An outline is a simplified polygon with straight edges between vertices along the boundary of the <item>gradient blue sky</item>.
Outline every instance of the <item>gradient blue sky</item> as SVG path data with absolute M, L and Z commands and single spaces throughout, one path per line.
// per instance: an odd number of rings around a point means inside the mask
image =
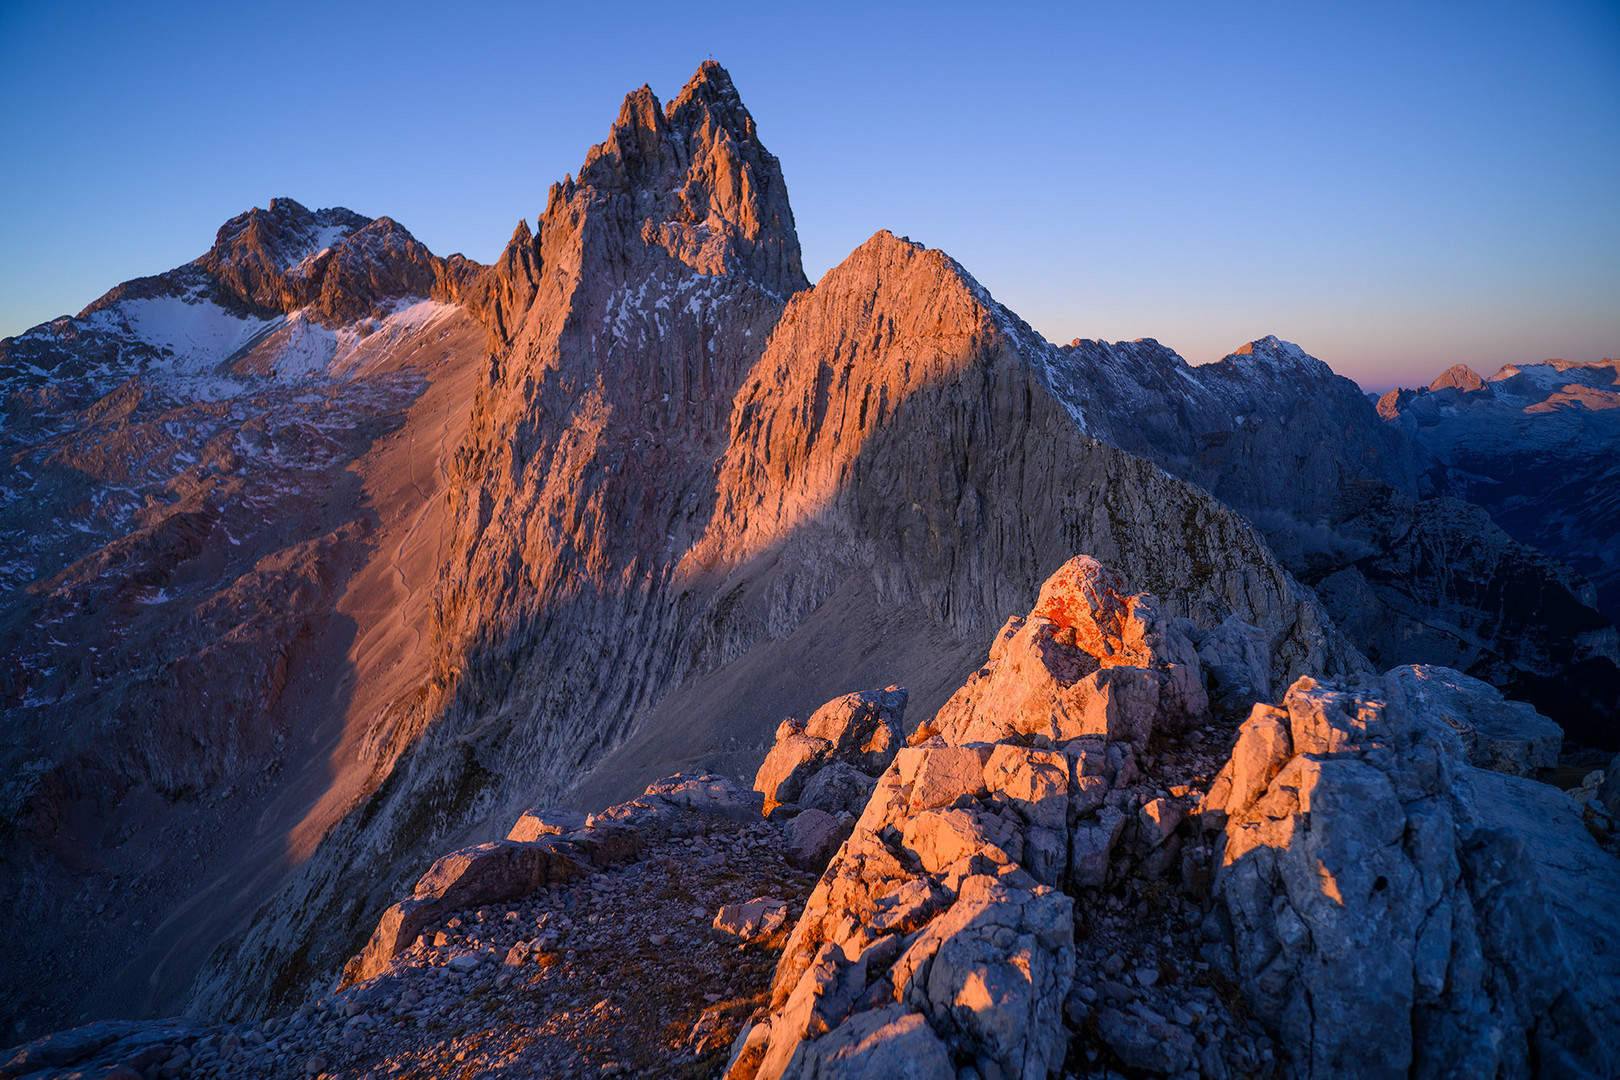
M 1455 361 L 1482 369 L 1553 356 L 1582 361 L 1620 354 L 1620 6 L 1615 3 L 1264 3 L 956 4 L 478 3 L 166 4 L 0 1 L 0 336 L 79 308 L 116 283 L 198 257 L 225 218 L 278 195 L 397 218 L 435 251 L 491 260 L 519 221 L 542 210 L 546 190 L 604 136 L 624 94 L 646 81 L 666 101 L 708 55 L 726 65 L 785 171 L 811 279 L 881 227 L 945 250 L 1050 339 L 1155 337 L 1201 363 L 1268 332 L 1296 342 L 1372 390 L 1425 381 Z

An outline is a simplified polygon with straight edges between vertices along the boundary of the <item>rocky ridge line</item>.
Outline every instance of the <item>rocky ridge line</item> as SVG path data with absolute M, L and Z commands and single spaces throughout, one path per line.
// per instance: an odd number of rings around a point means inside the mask
M 881 232 L 809 291 L 801 285 L 780 174 L 720 69 L 707 67 L 668 108 L 638 91 L 576 181 L 555 186 L 540 227 L 500 264 L 512 269 L 509 346 L 492 360 L 454 476 L 457 524 L 436 605 L 434 675 L 376 737 L 402 756 L 372 797 L 327 836 L 296 882 L 200 978 L 192 1007 L 207 1013 L 251 1014 L 333 974 L 395 890 L 422 872 L 422 844 L 486 838 L 531 800 L 605 806 L 690 763 L 752 771 L 780 714 L 841 690 L 849 662 L 862 682 L 904 681 L 933 710 L 1011 610 L 1026 610 L 1042 579 L 1074 549 L 1096 550 L 1177 599 L 1178 612 L 1215 625 L 1232 615 L 1261 629 L 1273 678 L 1359 669 L 1363 662 L 1237 514 L 1153 466 L 1084 435 L 1044 387 L 1021 338 L 1008 335 L 980 287 L 946 256 Z M 886 655 L 854 656 L 862 627 L 893 630 Z M 722 175 L 749 199 L 732 203 L 713 195 Z M 821 660 L 784 662 L 807 647 Z M 823 637 L 835 611 L 846 628 Z
M 1260 703 L 1236 726 L 1241 699 L 1270 696 L 1254 635 L 1229 622 L 1203 630 L 1090 558 L 1078 557 L 1046 583 L 1030 615 L 1009 620 L 984 667 L 902 746 L 906 693 L 897 688 L 840 696 L 802 721 L 787 720 L 751 794 L 714 775 L 671 777 L 598 816 L 548 808 L 525 811 L 505 839 L 444 855 L 384 917 L 337 987 L 288 1016 L 247 1025 L 105 1022 L 19 1046 L 0 1059 L 0 1077 L 380 1077 L 411 1069 L 507 1075 L 783 1076 L 943 1078 L 1177 1076 L 1529 1075 L 1531 1066 L 1602 1076 L 1616 1063 L 1607 1035 L 1620 1000 L 1619 921 L 1606 911 L 1620 862 L 1591 841 L 1567 795 L 1516 774 L 1543 769 L 1545 719 L 1513 732 L 1495 690 L 1455 672 L 1416 666 L 1330 684 L 1303 677 L 1276 707 Z M 794 831 L 817 815 L 836 820 L 846 838 L 818 882 L 791 869 Z

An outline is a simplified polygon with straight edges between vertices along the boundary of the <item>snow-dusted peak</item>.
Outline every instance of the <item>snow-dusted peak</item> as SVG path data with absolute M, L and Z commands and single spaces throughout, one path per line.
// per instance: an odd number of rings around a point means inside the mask
M 322 251 L 335 248 L 351 235 L 369 225 L 372 220 L 340 206 L 312 211 L 292 199 L 283 197 L 271 199 L 268 210 L 255 207 L 230 219 L 219 230 L 213 247 L 200 261 L 206 264 L 251 261 L 285 272 L 307 263 Z
M 1279 339 L 1274 335 L 1267 335 L 1240 347 L 1223 359 L 1236 360 L 1240 358 L 1249 358 L 1256 361 L 1268 361 L 1274 364 L 1293 366 L 1310 365 L 1327 366 L 1308 354 L 1299 345 Z

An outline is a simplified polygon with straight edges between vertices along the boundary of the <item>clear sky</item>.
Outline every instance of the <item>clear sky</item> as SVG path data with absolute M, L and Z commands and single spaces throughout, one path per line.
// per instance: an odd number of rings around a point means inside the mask
M 259 5 L 0 0 L 0 336 L 78 309 L 114 284 L 200 256 L 225 218 L 279 195 L 396 218 L 435 251 L 493 259 L 518 221 L 542 210 L 546 190 L 603 138 L 624 94 L 646 81 L 666 101 L 709 55 L 727 66 L 786 174 L 810 278 L 815 279 L 880 227 L 946 250 L 1049 339 L 1157 337 L 1196 364 L 1269 332 L 1296 342 L 1372 390 L 1424 381 L 1456 361 L 1484 369 L 1551 356 L 1583 361 L 1620 354 L 1620 3 L 1592 2 L 1317 3 L 1197 2 L 836 4 L 392 2 Z

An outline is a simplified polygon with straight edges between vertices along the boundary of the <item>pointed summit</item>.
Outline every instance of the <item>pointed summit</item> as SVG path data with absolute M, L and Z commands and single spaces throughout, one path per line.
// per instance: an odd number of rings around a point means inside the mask
M 705 274 L 742 274 L 782 298 L 806 287 L 799 245 L 779 161 L 759 142 L 756 126 L 724 67 L 707 60 L 666 109 L 647 85 L 627 96 L 606 140 L 589 151 L 574 183 L 552 187 L 544 220 L 570 220 L 585 210 L 613 222 L 626 246 L 649 245 Z M 602 204 L 604 196 L 614 203 L 612 210 Z M 549 232 L 544 223 L 538 231 L 543 238 Z
M 746 108 L 728 72 L 718 63 L 711 59 L 703 62 L 679 94 L 669 104 L 666 111 L 672 125 L 702 110 L 719 119 L 726 129 L 741 137 L 755 139 L 755 126 L 753 118 Z

